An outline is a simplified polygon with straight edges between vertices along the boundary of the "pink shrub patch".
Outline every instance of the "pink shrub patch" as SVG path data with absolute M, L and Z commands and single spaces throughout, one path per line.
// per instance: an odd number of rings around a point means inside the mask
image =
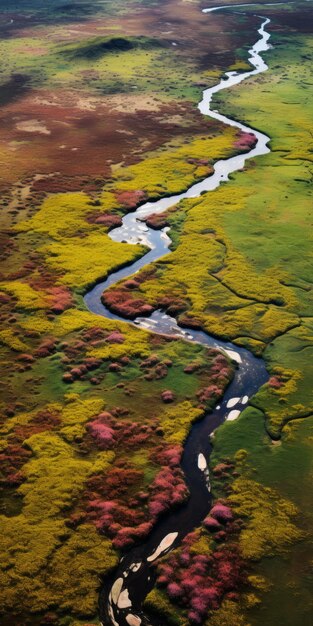
M 56 339 L 52 338 L 47 338 L 42 341 L 38 347 L 35 352 L 35 356 L 41 358 L 43 358 L 49 356 L 55 352 L 57 342 Z
M 187 488 L 183 480 L 183 476 L 180 468 L 163 467 L 156 476 L 151 487 L 151 497 L 149 503 L 149 511 L 154 519 L 174 505 L 178 505 L 184 501 L 188 493 Z
M 18 356 L 18 360 L 25 363 L 29 363 L 29 364 L 34 362 L 35 360 L 33 356 L 29 354 L 21 354 Z
M 120 289 L 116 289 L 104 292 L 101 297 L 102 302 L 111 310 L 129 319 L 133 319 L 139 316 L 148 316 L 153 312 L 153 307 L 147 303 L 142 298 L 134 297 L 128 290 Z
M 204 403 L 208 401 L 218 399 L 221 395 L 223 390 L 219 387 L 218 386 L 213 384 L 205 388 L 203 388 L 198 392 L 197 393 L 197 397 L 199 401 Z
M 175 397 L 173 392 L 169 390 L 165 390 L 167 391 L 162 392 L 161 397 L 163 402 L 166 403 L 170 403 L 174 401 Z
M 71 307 L 73 304 L 72 296 L 70 291 L 67 287 L 63 286 L 56 286 L 50 287 L 47 291 L 51 298 L 51 310 L 57 314 L 61 314 L 65 310 Z
M 162 447 L 156 449 L 153 457 L 155 461 L 159 464 L 164 466 L 175 467 L 179 466 L 183 450 L 182 446 L 176 445 L 170 445 L 164 448 Z
M 164 227 L 169 225 L 169 223 L 165 214 L 161 214 L 153 213 L 150 215 L 144 220 L 149 227 L 154 229 L 157 230 L 164 228 Z
M 191 611 L 189 611 L 188 616 L 189 620 L 193 623 L 200 624 L 202 621 L 201 615 L 195 611 L 193 610 Z
M 203 522 L 204 526 L 210 531 L 213 532 L 221 529 L 221 526 L 217 519 L 216 519 L 209 515 L 210 516 L 207 516 Z
M 122 370 L 122 366 L 118 363 L 117 363 L 113 362 L 115 363 L 110 363 L 109 367 L 109 371 L 116 372 L 118 372 Z
M 268 384 L 271 388 L 278 389 L 283 385 L 282 381 L 276 376 L 271 376 L 268 382 Z
M 238 148 L 243 151 L 247 151 L 254 147 L 256 145 L 257 141 L 257 140 L 256 136 L 252 133 L 240 132 L 239 136 L 234 145 L 237 149 Z
M 117 227 L 122 225 L 122 218 L 119 216 L 115 214 L 102 214 L 95 218 L 94 223 L 103 225 L 109 228 Z
M 105 418 L 101 417 L 101 413 L 98 418 L 87 425 L 87 429 L 90 433 L 92 437 L 96 440 L 98 444 L 101 449 L 107 449 L 112 446 L 115 442 L 114 435 L 114 430 L 109 426 L 105 422 Z
M 106 339 L 107 342 L 109 343 L 120 344 L 124 343 L 125 339 L 124 335 L 118 331 L 113 331 Z
M 118 531 L 116 536 L 113 541 L 114 548 L 122 549 L 126 548 L 133 544 L 136 541 L 140 541 L 148 535 L 152 528 L 152 524 L 148 522 L 145 522 L 136 527 L 125 527 Z
M 160 562 L 157 569 L 158 573 L 157 583 L 163 586 L 172 602 L 176 603 L 187 611 L 189 620 L 194 623 L 202 624 L 207 617 L 208 611 L 218 609 L 224 597 L 238 599 L 238 587 L 247 582 L 243 560 L 241 559 L 238 547 L 232 543 L 231 545 L 224 544 L 222 548 L 215 549 L 209 554 L 198 554 L 195 549 L 201 533 L 197 531 L 188 534 L 183 540 L 180 548 L 170 554 Z
M 174 583 L 170 583 L 167 587 L 167 591 L 170 598 L 178 598 L 182 597 L 183 593 L 183 591 L 182 589 L 177 583 L 173 582 Z
M 227 506 L 223 504 L 219 503 L 216 503 L 212 508 L 210 512 L 210 515 L 217 520 L 222 523 L 225 523 L 233 519 L 233 515 L 231 509 Z
M 124 287 L 126 287 L 128 289 L 137 289 L 139 287 L 139 283 L 135 280 L 133 279 L 129 279 L 124 282 Z
M 145 192 L 141 190 L 135 190 L 133 191 L 126 191 L 116 192 L 116 198 L 120 204 L 127 208 L 132 208 L 136 207 L 139 203 L 143 202 L 145 198 Z

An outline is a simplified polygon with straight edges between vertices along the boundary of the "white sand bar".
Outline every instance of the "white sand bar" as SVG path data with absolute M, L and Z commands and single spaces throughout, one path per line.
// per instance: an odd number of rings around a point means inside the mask
M 227 353 L 230 358 L 239 363 L 243 362 L 242 361 L 240 354 L 234 351 L 229 349 L 228 349 L 223 350 Z
M 178 535 L 178 532 L 174 532 L 167 535 L 166 535 L 157 548 L 147 559 L 147 561 L 151 562 L 155 560 L 155 559 L 172 545 Z
M 227 403 L 227 408 L 231 408 L 235 406 L 240 401 L 240 397 L 236 397 L 229 399 L 229 401 Z
M 228 415 L 226 419 L 228 420 L 226 421 L 232 421 L 236 419 L 237 419 L 241 412 L 240 410 L 232 410 Z
M 130 568 L 133 572 L 137 572 L 140 568 L 142 564 L 142 562 L 140 562 L 132 564 Z
M 117 578 L 112 587 L 110 595 L 114 604 L 116 604 L 122 588 L 123 584 L 123 578 L 119 577 L 121 578 Z
M 201 471 L 205 471 L 207 468 L 207 463 L 205 458 L 203 454 L 201 452 L 198 456 L 198 467 Z
M 122 609 L 124 608 L 128 608 L 132 606 L 131 599 L 130 601 L 128 589 L 124 589 L 120 594 L 118 598 L 117 603 L 118 608 Z

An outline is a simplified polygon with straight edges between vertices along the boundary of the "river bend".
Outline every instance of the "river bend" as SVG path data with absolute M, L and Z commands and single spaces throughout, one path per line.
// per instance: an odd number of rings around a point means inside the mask
M 104 582 L 101 589 L 99 605 L 101 622 L 107 626 L 145 626 L 151 624 L 162 626 L 156 618 L 148 619 L 142 611 L 143 600 L 154 584 L 154 566 L 159 556 L 178 546 L 186 534 L 199 525 L 211 508 L 211 500 L 208 461 L 211 450 L 211 435 L 218 426 L 226 420 L 236 419 L 251 397 L 268 378 L 263 360 L 255 357 L 247 350 L 217 339 L 201 331 L 180 328 L 175 319 L 161 311 L 156 311 L 148 318 L 138 318 L 131 322 L 152 332 L 179 336 L 188 341 L 193 341 L 222 350 L 239 363 L 234 377 L 219 405 L 193 426 L 186 442 L 181 464 L 190 493 L 188 502 L 161 518 L 144 543 L 133 548 L 124 555 L 113 575 Z M 253 69 L 243 73 L 227 72 L 217 85 L 205 90 L 198 106 L 201 113 L 256 136 L 257 141 L 255 146 L 250 152 L 215 162 L 213 174 L 192 186 L 183 193 L 146 203 L 124 217 L 122 225 L 108 233 L 112 240 L 131 244 L 144 243 L 150 249 L 145 255 L 131 265 L 110 274 L 107 279 L 94 287 L 85 295 L 85 304 L 94 314 L 122 321 L 126 320 L 110 311 L 101 303 L 101 296 L 104 290 L 141 269 L 150 263 L 169 253 L 170 239 L 165 228 L 158 232 L 148 227 L 141 220 L 152 213 L 159 213 L 187 198 L 195 198 L 218 187 L 222 182 L 226 182 L 230 174 L 243 168 L 246 160 L 268 153 L 268 136 L 211 109 L 211 101 L 214 94 L 237 84 L 268 69 L 260 53 L 269 49 L 268 40 L 270 36 L 264 28 L 271 20 L 259 15 L 261 23 L 257 41 L 249 51 L 249 61 Z M 202 13 L 209 13 L 225 7 L 214 7 L 209 9 L 204 9 Z

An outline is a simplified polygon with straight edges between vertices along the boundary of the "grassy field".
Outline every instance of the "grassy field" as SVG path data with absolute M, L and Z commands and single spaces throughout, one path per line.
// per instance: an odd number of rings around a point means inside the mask
M 286 623 L 291 626 L 310 623 L 313 603 L 309 597 L 310 571 L 312 556 L 312 502 L 309 485 L 312 479 L 312 420 L 313 412 L 311 355 L 313 348 L 312 323 L 312 193 L 310 185 L 312 178 L 312 159 L 310 121 L 312 82 L 309 69 L 312 56 L 312 41 L 309 36 L 277 33 L 272 38 L 274 49 L 267 54 L 269 72 L 218 96 L 215 103 L 223 112 L 265 132 L 271 137 L 271 153 L 246 164 L 244 172 L 233 176 L 230 183 L 196 201 L 184 204 L 181 209 L 185 216 L 174 253 L 157 265 L 158 283 L 150 280 L 140 287 L 149 302 L 158 306 L 166 293 L 173 292 L 184 301 L 185 309 L 180 316 L 183 320 L 194 319 L 204 327 L 262 354 L 271 375 L 269 382 L 261 389 L 238 419 L 219 428 L 214 439 L 213 468 L 228 462 L 234 462 L 238 478 L 229 482 L 225 493 L 225 477 L 215 476 L 215 493 L 225 497 L 237 515 L 244 518 L 246 527 L 237 538 L 256 575 L 265 576 L 268 584 L 267 593 L 258 592 L 259 599 L 249 606 L 242 602 L 246 619 L 237 615 L 231 602 L 217 611 L 223 624 L 237 623 L 262 624 Z M 297 539 L 294 526 L 286 519 L 293 509 L 300 534 L 291 551 L 286 547 Z M 202 251 L 198 256 L 189 254 L 188 240 Z M 151 606 L 155 609 L 159 602 L 151 596 Z M 182 613 L 178 623 L 186 623 Z M 205 226 L 210 233 L 210 239 L 204 233 Z M 177 289 L 177 274 L 182 278 Z

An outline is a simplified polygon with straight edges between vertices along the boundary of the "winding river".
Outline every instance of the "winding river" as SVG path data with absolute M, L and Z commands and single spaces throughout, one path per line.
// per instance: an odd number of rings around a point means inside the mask
M 144 543 L 131 549 L 121 560 L 117 569 L 111 577 L 104 582 L 100 594 L 100 617 L 103 624 L 113 626 L 162 625 L 157 618 L 145 616 L 141 608 L 144 598 L 153 587 L 155 578 L 155 563 L 159 557 L 178 545 L 186 534 L 199 525 L 211 508 L 210 480 L 207 462 L 211 451 L 211 439 L 215 429 L 226 420 L 236 419 L 251 397 L 268 378 L 263 360 L 255 357 L 246 349 L 240 348 L 231 343 L 218 340 L 201 331 L 190 329 L 180 329 L 175 319 L 161 311 L 156 311 L 148 318 L 139 318 L 131 322 L 152 332 L 179 336 L 186 340 L 217 348 L 229 354 L 238 364 L 233 380 L 226 392 L 220 405 L 193 426 L 186 442 L 181 464 L 190 493 L 188 502 L 161 518 Z M 258 142 L 250 152 L 215 162 L 213 174 L 180 194 L 163 198 L 155 202 L 147 202 L 123 218 L 123 224 L 110 232 L 112 240 L 131 244 L 144 243 L 149 247 L 148 253 L 132 264 L 113 273 L 103 282 L 98 284 L 85 295 L 85 304 L 91 312 L 108 318 L 125 321 L 125 319 L 110 312 L 100 301 L 103 291 L 121 279 L 132 275 L 143 267 L 169 253 L 170 239 L 166 228 L 158 231 L 149 228 L 141 220 L 152 213 L 160 213 L 184 199 L 199 197 L 201 193 L 213 190 L 228 179 L 229 174 L 242 169 L 246 160 L 269 152 L 267 145 L 269 137 L 221 114 L 210 108 L 213 94 L 237 84 L 268 69 L 260 54 L 269 48 L 268 40 L 270 35 L 265 30 L 265 26 L 271 21 L 267 18 L 260 16 L 261 25 L 258 31 L 259 38 L 249 52 L 249 62 L 254 69 L 245 73 L 228 72 L 217 85 L 204 91 L 202 99 L 198 106 L 201 113 L 256 136 Z M 208 13 L 225 7 L 213 7 L 202 11 Z

